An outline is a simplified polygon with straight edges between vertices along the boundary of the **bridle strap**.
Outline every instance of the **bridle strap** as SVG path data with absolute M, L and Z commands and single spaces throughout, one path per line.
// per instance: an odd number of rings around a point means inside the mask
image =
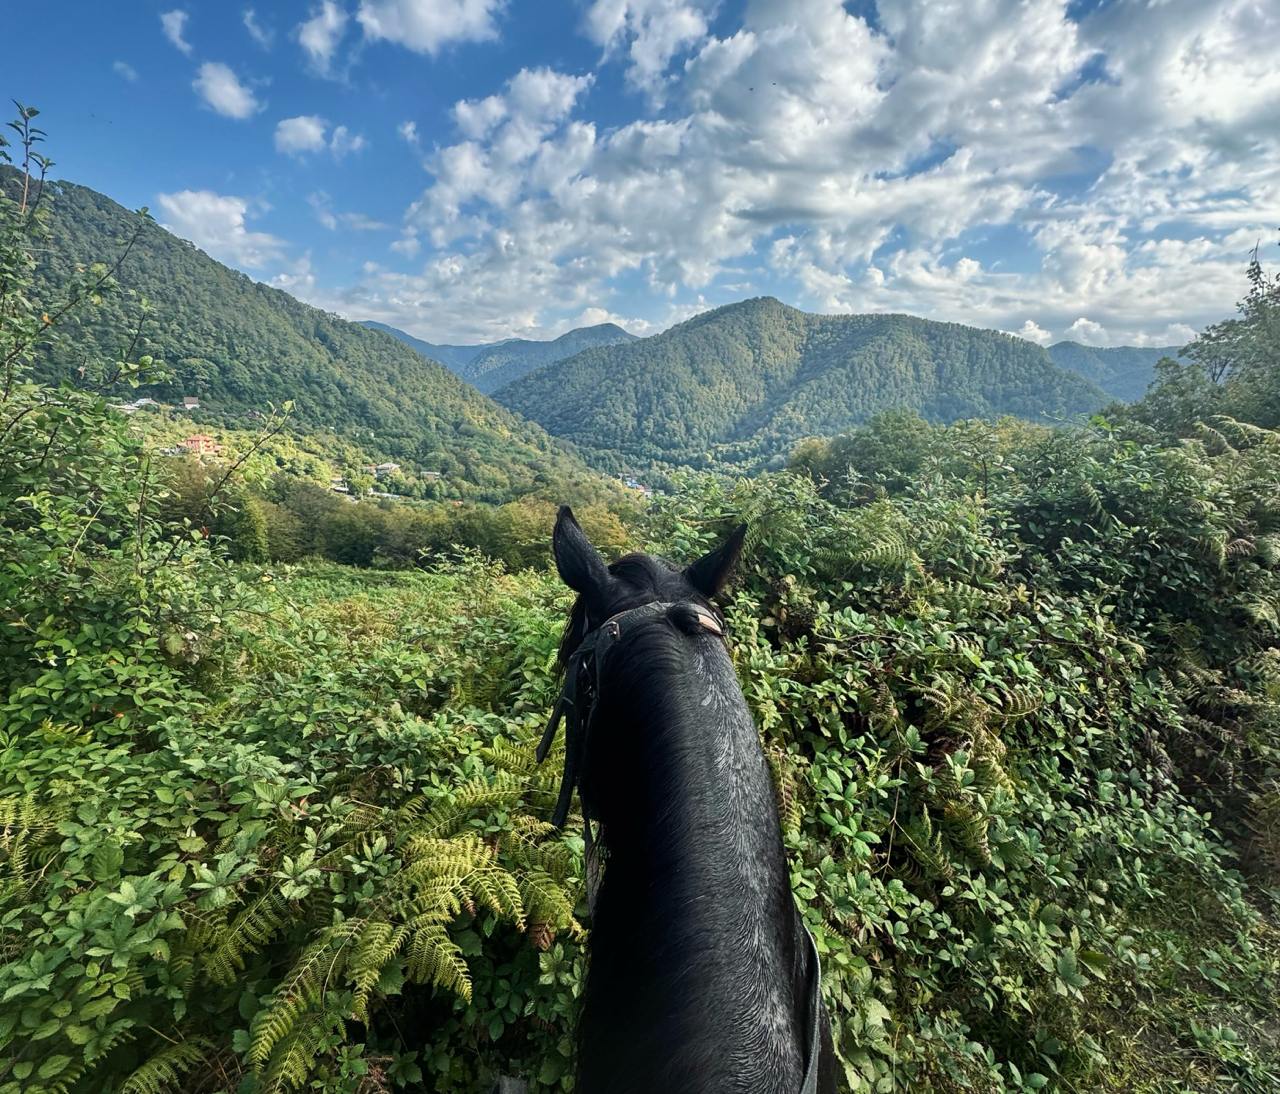
M 608 653 L 622 637 L 624 622 L 629 631 L 635 623 L 663 615 L 676 606 L 675 602 L 653 602 L 614 614 L 587 634 L 566 665 L 564 686 L 534 755 L 540 764 L 550 752 L 561 722 L 565 723 L 566 748 L 565 765 L 552 822 L 557 827 L 563 827 L 567 819 L 574 790 L 578 784 L 589 730 L 599 694 L 603 667 Z M 590 823 L 584 806 L 584 821 Z M 585 682 L 588 694 L 582 694 Z M 695 605 L 705 615 L 705 609 Z
M 801 920 L 801 928 L 807 942 L 812 965 L 812 986 L 809 996 L 810 1013 L 809 1030 L 809 1041 L 806 1060 L 806 1066 L 800 1094 L 817 1094 L 818 1066 L 821 1049 L 821 1016 L 822 1012 L 820 959 L 816 944 L 811 934 Z

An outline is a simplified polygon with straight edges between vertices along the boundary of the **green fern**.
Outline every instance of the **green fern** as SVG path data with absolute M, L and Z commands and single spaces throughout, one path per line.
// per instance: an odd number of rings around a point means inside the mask
M 289 923 L 290 911 L 288 903 L 272 888 L 254 899 L 223 929 L 214 933 L 211 939 L 208 926 L 195 925 L 190 936 L 193 946 L 204 951 L 202 959 L 205 972 L 214 983 L 228 986 L 236 982 L 249 954 L 259 951 Z
M 130 1074 L 120 1087 L 120 1094 L 163 1094 L 167 1091 L 177 1089 L 183 1076 L 205 1060 L 214 1047 L 210 1041 L 199 1036 L 166 1046 Z

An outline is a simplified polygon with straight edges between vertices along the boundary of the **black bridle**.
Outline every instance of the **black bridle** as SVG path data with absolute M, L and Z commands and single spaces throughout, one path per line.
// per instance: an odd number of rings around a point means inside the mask
M 552 748 L 561 720 L 565 723 L 566 750 L 564 771 L 552 823 L 557 827 L 563 827 L 567 819 L 574 790 L 579 789 L 585 750 L 598 702 L 604 665 L 610 651 L 623 636 L 624 625 L 629 632 L 634 624 L 664 616 L 677 606 L 685 606 L 695 613 L 702 627 L 723 638 L 724 632 L 720 620 L 705 607 L 693 601 L 677 602 L 652 602 L 614 614 L 597 627 L 589 630 L 566 663 L 564 685 L 536 751 L 536 762 L 542 763 Z M 591 818 L 584 801 L 583 812 L 589 843 Z
M 680 605 L 691 609 L 704 629 L 724 639 L 723 622 L 703 605 L 691 600 L 680 602 L 652 602 L 614 614 L 597 627 L 589 630 L 566 663 L 564 685 L 535 753 L 539 765 L 550 752 L 562 720 L 565 724 L 565 764 L 552 823 L 560 829 L 566 823 L 575 787 L 581 800 L 581 779 L 586 747 L 598 705 L 606 657 L 623 636 L 624 624 L 629 632 L 634 624 L 663 616 Z M 801 1094 L 816 1094 L 821 1043 L 821 975 L 819 954 L 811 934 L 796 915 L 804 934 L 813 970 L 812 985 L 809 993 L 810 1029 Z M 582 801 L 588 904 L 593 908 L 599 876 L 589 807 Z

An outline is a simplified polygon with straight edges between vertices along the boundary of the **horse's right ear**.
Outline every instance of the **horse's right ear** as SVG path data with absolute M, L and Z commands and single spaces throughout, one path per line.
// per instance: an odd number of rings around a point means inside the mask
M 578 593 L 594 596 L 601 593 L 610 580 L 606 563 L 589 541 L 578 524 L 569 506 L 565 505 L 559 509 L 553 535 L 553 552 L 558 572 L 565 584 Z

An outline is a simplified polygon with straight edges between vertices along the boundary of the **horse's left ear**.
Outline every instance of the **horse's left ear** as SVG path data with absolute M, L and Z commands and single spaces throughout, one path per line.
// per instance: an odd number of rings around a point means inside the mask
M 685 577 L 698 592 L 709 599 L 718 595 L 725 585 L 740 557 L 747 529 L 747 524 L 740 524 L 720 546 L 711 551 L 685 570 Z
M 608 569 L 603 559 L 589 541 L 578 524 L 569 506 L 560 506 L 553 534 L 553 553 L 558 572 L 565 584 L 575 591 L 595 599 L 602 595 L 610 580 Z

